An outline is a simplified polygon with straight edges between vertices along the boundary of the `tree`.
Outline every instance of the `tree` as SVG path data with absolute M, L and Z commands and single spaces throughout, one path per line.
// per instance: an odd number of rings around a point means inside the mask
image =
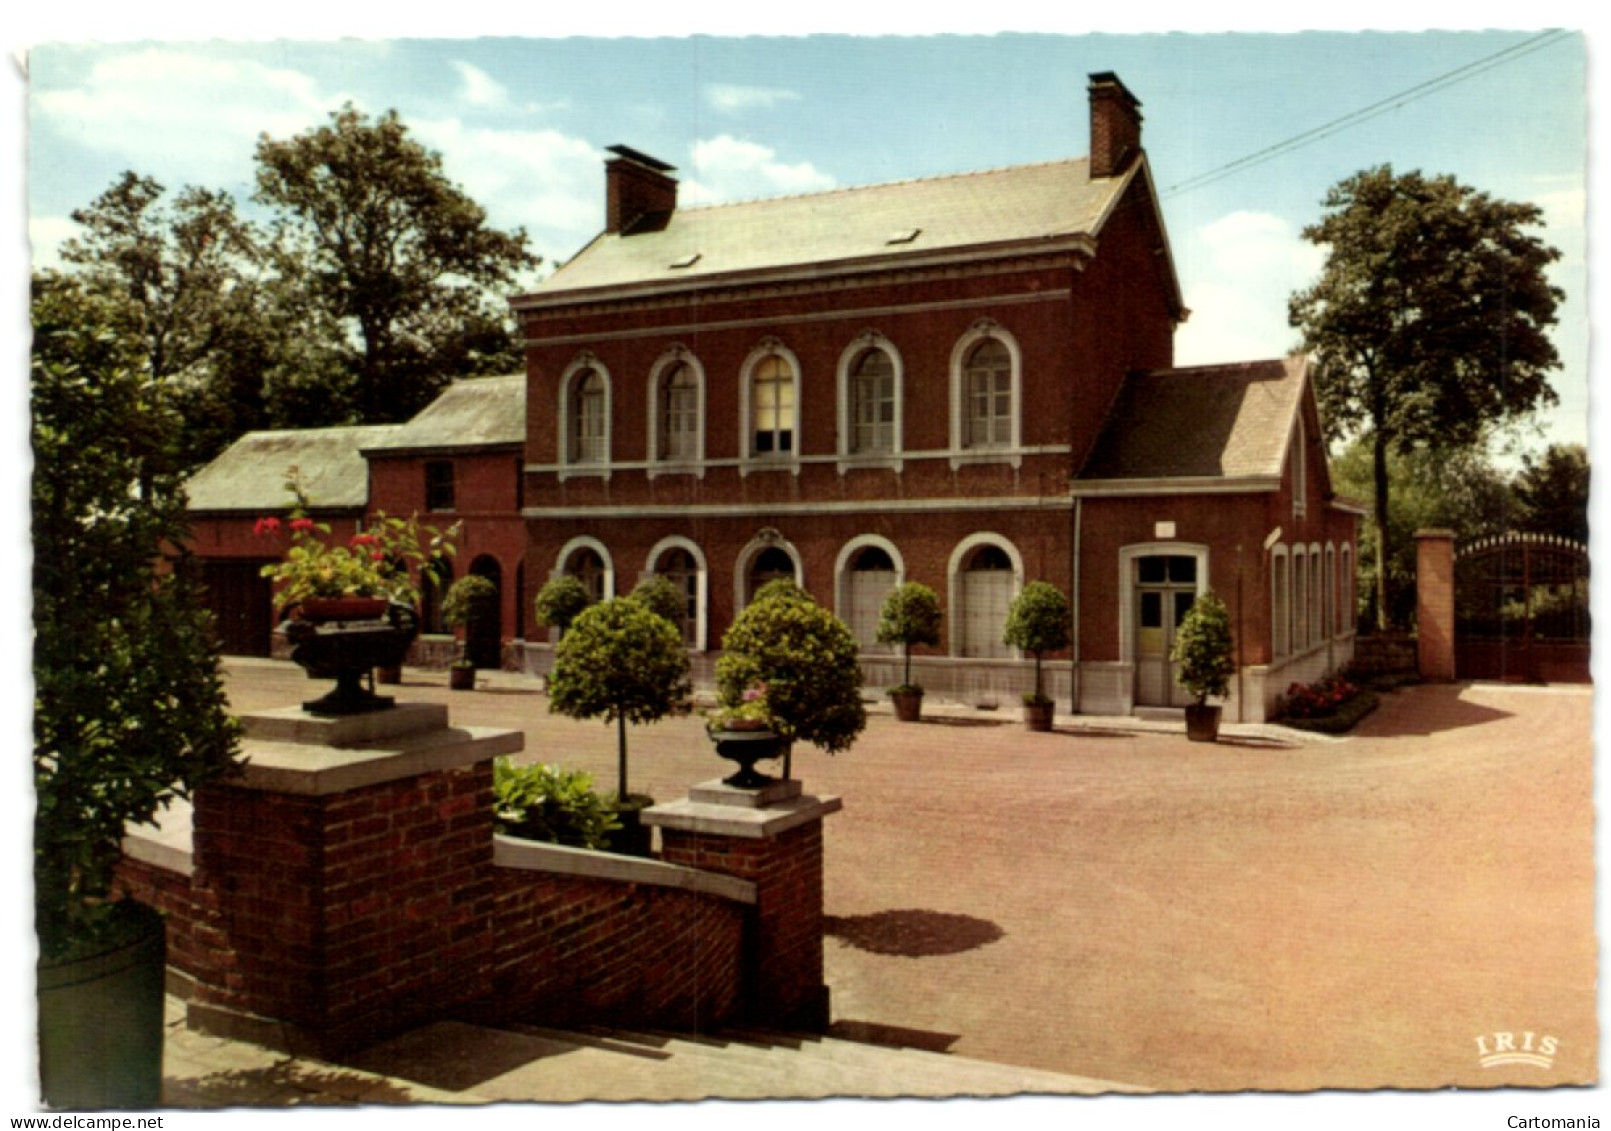
M 1588 509 L 1591 474 L 1587 450 L 1580 444 L 1551 444 L 1538 460 L 1529 454 L 1523 456 L 1523 466 L 1514 479 L 1514 490 L 1518 511 L 1518 526 L 1524 530 L 1566 537 L 1587 545 L 1589 537 Z
M 1044 653 L 1064 649 L 1071 641 L 1071 612 L 1066 598 L 1054 585 L 1043 581 L 1030 581 L 1010 605 L 1003 638 L 1005 644 L 1031 652 L 1035 662 L 1035 686 L 1032 702 L 1039 704 L 1047 701 L 1043 693 L 1042 662 Z
M 1471 447 L 1497 427 L 1556 401 L 1546 375 L 1561 364 L 1547 332 L 1562 294 L 1547 281 L 1546 269 L 1560 254 L 1526 230 L 1543 222 L 1538 207 L 1496 200 L 1446 176 L 1397 175 L 1386 165 L 1358 173 L 1330 189 L 1323 203 L 1328 215 L 1303 231 L 1305 239 L 1329 249 L 1321 280 L 1289 301 L 1289 317 L 1316 360 L 1315 387 L 1330 439 L 1362 434 L 1372 443 L 1376 559 L 1391 558 L 1389 452 L 1409 453 L 1419 446 Z M 1387 573 L 1378 572 L 1378 627 L 1387 627 Z
M 109 897 L 126 824 L 149 821 L 159 809 L 233 767 L 239 728 L 228 712 L 213 629 L 183 558 L 164 567 L 159 548 L 184 545 L 184 499 L 167 460 L 167 436 L 178 424 L 163 385 L 150 377 L 141 343 L 124 334 L 123 310 L 76 279 L 42 275 L 34 280 L 31 412 L 35 714 L 33 759 L 36 795 L 34 862 L 36 925 L 44 955 L 55 959 L 104 936 L 116 919 Z
M 487 226 L 485 210 L 445 177 L 440 157 L 413 140 L 394 110 L 372 120 L 349 103 L 326 125 L 283 141 L 261 135 L 257 147 L 257 200 L 281 212 L 276 228 L 278 269 L 305 277 L 310 297 L 349 333 L 341 339 L 344 367 L 351 377 L 350 418 L 367 423 L 405 420 L 425 406 L 449 377 L 508 371 L 518 365 L 518 351 L 499 293 L 539 261 L 527 250 L 525 231 L 502 232 Z
M 581 612 L 557 648 L 549 683 L 550 711 L 581 719 L 600 717 L 618 726 L 618 799 L 624 804 L 628 799 L 627 724 L 649 724 L 676 710 L 688 693 L 689 662 L 678 629 L 642 603 L 627 597 L 603 601 Z
M 1229 612 L 1222 600 L 1211 591 L 1205 591 L 1196 598 L 1175 634 L 1170 659 L 1180 665 L 1179 682 L 1193 697 L 1198 706 L 1204 705 L 1209 697 L 1222 697 L 1227 694 L 1230 677 L 1235 673 L 1234 649 Z
M 173 454 L 179 470 L 188 471 L 209 460 L 240 434 L 269 422 L 263 378 L 272 365 L 272 350 L 262 306 L 265 293 L 259 232 L 237 216 L 232 199 L 224 193 L 188 186 L 169 203 L 161 183 L 128 171 L 90 205 L 71 214 L 82 233 L 63 244 L 62 257 L 105 300 L 121 331 L 139 346 L 140 359 L 152 378 L 169 386 L 165 396 L 186 424 L 173 437 Z
M 812 743 L 831 754 L 848 749 L 867 724 L 861 696 L 862 676 L 855 639 L 843 622 L 821 607 L 791 580 L 780 579 L 765 583 L 723 636 L 723 652 L 715 667 L 719 697 L 724 706 L 737 707 L 747 689 L 763 687 L 774 730 L 784 738 Z
M 656 575 L 641 580 L 631 593 L 631 598 L 642 603 L 652 611 L 680 628 L 685 610 L 685 598 L 672 581 L 663 575 Z
M 1452 529 L 1460 541 L 1506 532 L 1515 524 L 1516 503 L 1510 483 L 1481 446 L 1462 449 L 1417 448 L 1406 453 L 1391 450 L 1386 458 L 1393 503 L 1386 542 L 1390 555 L 1386 561 L 1391 605 L 1385 619 L 1392 624 L 1409 624 L 1415 610 L 1414 586 L 1393 582 L 1413 577 L 1416 569 L 1415 531 L 1428 528 Z M 1359 438 L 1349 443 L 1332 463 L 1332 483 L 1339 493 L 1371 504 L 1374 500 L 1373 450 L 1369 438 Z M 1374 517 L 1366 517 L 1358 549 L 1357 570 L 1374 581 L 1380 567 Z M 1374 624 L 1381 586 L 1371 583 L 1360 587 L 1361 608 L 1350 612 Z
M 591 603 L 587 589 L 579 579 L 570 575 L 563 575 L 546 582 L 535 599 L 534 608 L 535 619 L 539 625 L 557 628 L 562 638 L 577 618 Z
M 893 643 L 902 646 L 904 662 L 903 689 L 914 689 L 911 678 L 911 649 L 913 645 L 932 646 L 939 644 L 941 613 L 937 593 L 918 582 L 907 582 L 891 590 L 881 609 L 876 638 L 880 644 Z

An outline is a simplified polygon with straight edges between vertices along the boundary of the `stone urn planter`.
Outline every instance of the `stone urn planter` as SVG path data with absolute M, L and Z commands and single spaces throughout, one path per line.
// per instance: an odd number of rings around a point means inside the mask
M 758 789 L 772 783 L 775 779 L 754 769 L 756 762 L 778 757 L 786 751 L 789 742 L 775 732 L 762 726 L 752 727 L 731 726 L 727 728 L 710 730 L 710 734 L 718 756 L 738 764 L 738 771 L 723 779 L 723 783 L 737 788 Z
M 286 622 L 281 630 L 292 645 L 291 659 L 305 670 L 311 678 L 334 679 L 337 687 L 321 698 L 303 702 L 303 708 L 313 714 L 328 716 L 350 715 L 389 708 L 396 702 L 390 697 L 380 696 L 364 683 L 376 668 L 400 666 L 418 631 L 418 616 L 410 606 L 380 602 L 379 615 L 361 618 L 351 614 L 366 610 L 344 607 L 338 617 L 332 610 L 317 610 L 310 616 L 303 602 L 302 615 Z

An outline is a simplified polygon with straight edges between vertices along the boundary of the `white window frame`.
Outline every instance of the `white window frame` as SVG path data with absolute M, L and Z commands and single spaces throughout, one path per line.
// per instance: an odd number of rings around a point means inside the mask
M 1016 467 L 1022 463 L 1022 353 L 1016 338 L 992 319 L 983 319 L 976 323 L 958 339 L 953 348 L 950 361 L 950 433 L 951 461 L 953 468 L 974 462 L 1009 462 Z M 1008 443 L 1002 445 L 970 447 L 966 443 L 969 407 L 967 361 L 976 347 L 987 339 L 994 339 L 1006 346 L 1010 367 L 1009 382 L 1011 400 Z
M 648 473 L 650 479 L 660 474 L 693 471 L 703 478 L 705 456 L 706 374 L 698 358 L 684 347 L 679 345 L 671 348 L 655 362 L 650 371 L 647 395 L 647 450 L 650 454 Z M 663 442 L 663 406 L 665 382 L 670 379 L 679 364 L 686 366 L 694 381 L 696 406 L 693 456 L 673 459 L 665 454 Z
M 899 471 L 902 465 L 904 364 L 900 352 L 885 336 L 875 331 L 867 331 L 849 344 L 841 354 L 837 368 L 837 403 L 839 471 L 843 473 L 853 467 L 892 467 Z M 892 373 L 893 416 L 890 447 L 886 450 L 857 451 L 855 447 L 856 421 L 855 367 L 864 355 L 873 349 L 884 353 L 891 363 Z
M 609 477 L 611 468 L 613 380 L 607 368 L 593 353 L 584 351 L 570 363 L 561 375 L 557 423 L 560 433 L 560 481 L 573 477 L 596 476 Z M 574 387 L 585 370 L 598 374 L 602 384 L 602 459 L 584 461 L 575 450 L 575 422 L 571 417 L 576 408 L 573 403 Z
M 747 357 L 740 370 L 740 397 L 741 475 L 758 470 L 779 468 L 788 469 L 799 475 L 803 440 L 802 368 L 797 356 L 777 339 L 769 338 L 763 340 Z M 786 362 L 792 375 L 793 419 L 789 452 L 756 452 L 753 410 L 753 394 L 756 370 L 764 361 L 777 356 Z

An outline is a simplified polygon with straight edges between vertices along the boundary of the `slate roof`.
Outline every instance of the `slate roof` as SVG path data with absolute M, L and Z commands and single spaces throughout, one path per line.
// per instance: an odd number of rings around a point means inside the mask
M 245 434 L 187 482 L 188 509 L 193 512 L 221 512 L 244 511 L 261 514 L 284 511 L 289 498 L 284 486 L 288 469 L 296 466 L 312 507 L 323 509 L 363 509 L 368 500 L 368 467 L 360 448 L 379 442 L 403 425 L 369 425 L 298 430 L 262 431 Z
M 523 446 L 525 438 L 526 377 L 523 373 L 489 377 L 462 378 L 454 381 L 428 406 L 406 423 L 363 445 L 363 450 L 377 455 L 393 455 L 407 452 L 450 451 L 498 446 Z
M 1125 380 L 1078 478 L 1080 482 L 1159 479 L 1258 479 L 1279 477 L 1307 378 L 1305 359 L 1296 356 L 1286 359 L 1136 373 Z
M 728 275 L 853 263 L 859 260 L 888 261 L 975 249 L 1094 237 L 1124 190 L 1145 166 L 1138 162 L 1124 176 L 1091 180 L 1087 158 L 1060 161 L 747 202 L 677 208 L 663 230 L 626 235 L 602 233 L 530 295 L 514 300 L 516 308 L 576 291 L 634 285 L 677 285 Z

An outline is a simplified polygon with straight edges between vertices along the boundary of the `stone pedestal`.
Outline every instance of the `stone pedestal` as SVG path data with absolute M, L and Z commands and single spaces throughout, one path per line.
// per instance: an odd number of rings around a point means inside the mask
M 687 799 L 644 810 L 644 823 L 661 828 L 663 858 L 666 862 L 738 877 L 755 884 L 757 894 L 744 971 L 744 1008 L 750 1022 L 781 1027 L 822 1031 L 829 1024 L 829 991 L 823 979 L 823 818 L 843 807 L 839 798 L 806 796 L 799 781 L 781 781 L 760 789 L 737 789 L 717 780 L 695 786 Z
M 193 833 L 196 966 L 190 1025 L 298 1052 L 328 1054 L 398 1031 L 479 994 L 478 970 L 490 945 L 492 825 L 491 759 L 523 749 L 519 731 L 450 727 L 445 706 L 407 703 L 385 711 L 327 719 L 291 708 L 245 716 L 244 769 L 226 782 L 203 787 L 195 795 Z

